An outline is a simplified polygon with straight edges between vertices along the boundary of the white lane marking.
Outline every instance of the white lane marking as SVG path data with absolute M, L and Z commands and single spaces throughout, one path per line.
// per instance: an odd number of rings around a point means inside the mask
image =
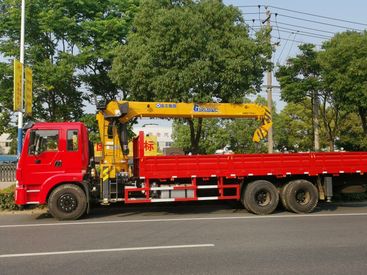
M 61 251 L 42 252 L 38 253 L 32 253 L 10 254 L 4 254 L 0 255 L 0 258 L 27 257 L 40 256 L 62 255 L 75 254 L 95 253 L 112 252 L 135 251 L 148 250 L 172 249 L 195 248 L 209 247 L 213 247 L 216 245 L 212 244 L 192 244 L 190 245 L 183 245 L 163 246 L 141 247 L 122 248 L 102 249 L 81 250 Z
M 45 223 L 35 224 L 26 224 L 4 225 L 0 225 L 0 229 L 4 228 L 33 227 L 53 226 L 84 225 L 112 224 L 125 223 L 135 223 L 158 222 L 170 222 L 193 221 L 220 220 L 232 220 L 255 219 L 271 219 L 294 218 L 302 218 L 325 217 L 362 216 L 367 216 L 367 213 L 342 213 L 340 214 L 288 214 L 284 215 L 284 214 L 277 215 L 275 214 L 267 216 L 260 216 L 256 215 L 250 216 L 235 216 L 213 217 L 187 218 L 158 219 L 127 220 L 103 221 L 76 222 Z

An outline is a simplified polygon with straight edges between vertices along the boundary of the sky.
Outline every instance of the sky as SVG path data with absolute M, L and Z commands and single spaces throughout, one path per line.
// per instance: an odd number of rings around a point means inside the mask
M 273 28 L 272 35 L 272 42 L 276 44 L 273 59 L 274 64 L 283 65 L 289 57 L 295 56 L 298 52 L 298 46 L 301 42 L 317 44 L 316 48 L 320 49 L 323 42 L 327 40 L 336 33 L 349 29 L 366 30 L 367 26 L 367 17 L 365 12 L 367 9 L 367 1 L 357 0 L 309 0 L 305 1 L 287 0 L 267 0 L 262 1 L 248 0 L 224 0 L 225 4 L 239 7 L 244 17 L 246 22 L 250 27 L 250 33 L 257 29 L 261 25 L 260 20 L 266 19 L 265 10 L 266 5 L 271 13 L 271 24 Z M 284 105 L 280 98 L 280 89 L 275 87 L 273 90 L 273 98 L 279 111 Z M 273 85 L 279 85 L 274 77 Z M 350 23 L 345 21 L 353 21 L 361 24 Z M 264 90 L 260 95 L 267 96 Z M 344 21 L 329 19 L 331 18 L 340 19 Z

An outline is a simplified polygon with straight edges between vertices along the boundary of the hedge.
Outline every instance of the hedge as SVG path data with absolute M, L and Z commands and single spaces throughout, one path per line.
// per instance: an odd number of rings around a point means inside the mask
M 9 187 L 0 191 L 0 210 L 18 210 L 19 208 L 15 203 L 14 201 L 15 185 L 13 185 Z

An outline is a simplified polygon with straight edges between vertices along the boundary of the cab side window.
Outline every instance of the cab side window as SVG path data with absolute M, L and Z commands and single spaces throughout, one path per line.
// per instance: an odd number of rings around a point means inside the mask
M 59 134 L 58 130 L 32 130 L 30 134 L 30 140 L 28 153 L 31 155 L 38 155 L 44 152 L 54 152 L 59 150 Z
M 70 151 L 78 151 L 78 130 L 68 130 L 67 133 L 67 150 Z

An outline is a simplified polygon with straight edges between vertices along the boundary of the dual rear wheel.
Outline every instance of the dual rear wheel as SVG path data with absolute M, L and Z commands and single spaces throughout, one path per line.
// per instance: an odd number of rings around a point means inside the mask
M 291 181 L 284 186 L 281 191 L 281 200 L 284 207 L 289 211 L 297 213 L 309 213 L 313 211 L 317 205 L 318 201 L 318 192 L 316 187 L 310 181 L 299 179 L 301 180 L 297 180 Z
M 265 180 L 258 180 L 250 183 L 243 189 L 242 202 L 245 208 L 250 212 L 260 215 L 270 214 L 276 210 L 280 199 L 283 205 L 287 210 L 297 213 L 309 213 L 313 211 L 318 202 L 318 193 L 316 187 L 310 182 L 306 180 L 301 179 L 288 182 L 280 191 L 270 182 Z

